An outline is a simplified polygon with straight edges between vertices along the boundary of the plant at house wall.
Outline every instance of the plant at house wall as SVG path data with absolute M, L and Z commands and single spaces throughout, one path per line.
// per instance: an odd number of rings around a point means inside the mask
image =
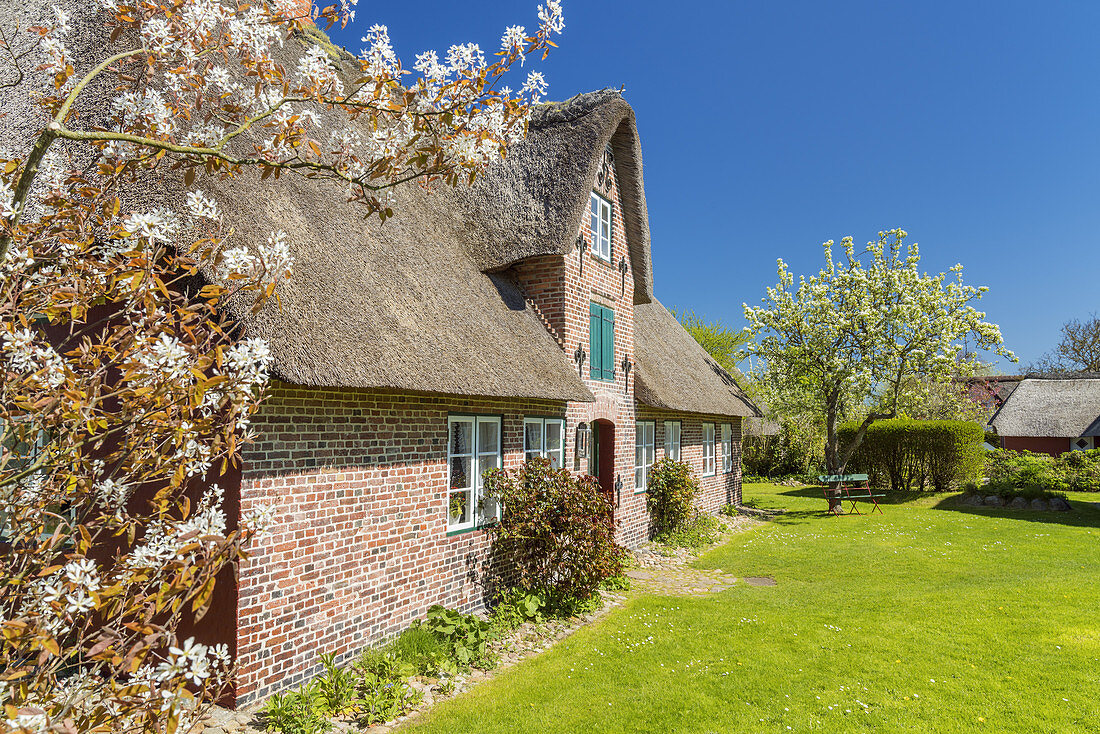
M 233 520 L 216 485 L 203 494 L 194 487 L 238 464 L 273 358 L 263 339 L 239 340 L 240 327 L 227 314 L 229 300 L 259 309 L 294 268 L 293 236 L 278 230 L 251 243 L 234 239 L 235 225 L 214 198 L 191 186 L 203 177 L 306 175 L 359 203 L 364 213 L 392 217 L 387 191 L 411 179 L 446 186 L 472 181 L 524 134 L 532 105 L 546 92 L 542 74 L 531 72 L 517 94 L 504 91 L 501 76 L 528 56 L 545 54 L 564 24 L 559 0 L 538 7 L 538 28 L 508 27 L 492 64 L 474 44 L 455 45 L 445 56 L 427 52 L 402 66 L 383 26 L 370 27 L 359 58 L 321 41 L 298 4 L 279 0 L 168 0 L 59 2 L 48 17 L 21 18 L 46 6 L 6 2 L 0 36 L 0 92 L 4 100 L 5 143 L 24 146 L 0 152 L 0 512 L 6 548 L 0 556 L 0 679 L 19 683 L 0 687 L 7 727 L 25 731 L 186 730 L 204 710 L 193 699 L 216 700 L 232 677 L 228 648 L 176 634 L 184 615 L 203 616 L 212 603 L 218 570 L 242 557 L 246 542 L 266 524 L 263 511 Z M 327 24 L 352 21 L 354 0 L 339 0 L 313 19 Z M 300 698 L 283 698 L 273 709 L 303 711 Z M 95 58 L 75 57 L 68 47 L 94 48 Z
M 698 480 L 688 464 L 664 457 L 654 464 L 650 472 L 647 483 L 646 504 L 654 533 L 659 536 L 680 529 L 690 521 L 694 514 L 694 503 L 699 490 Z
M 428 609 L 425 628 L 439 639 L 448 650 L 451 658 L 460 668 L 476 667 L 481 668 L 492 668 L 493 662 L 489 654 L 488 646 L 492 624 L 487 621 L 473 615 L 465 615 L 455 609 L 448 609 L 440 605 L 434 605 Z
M 550 611 L 592 598 L 602 580 L 621 573 L 626 552 L 614 539 L 615 525 L 611 508 L 594 477 L 575 478 L 566 469 L 552 469 L 549 460 L 537 456 L 514 471 L 495 470 L 486 473 L 484 481 L 487 494 L 497 499 L 504 508 L 501 522 L 489 527 L 495 552 L 507 560 L 519 588 L 543 594 Z

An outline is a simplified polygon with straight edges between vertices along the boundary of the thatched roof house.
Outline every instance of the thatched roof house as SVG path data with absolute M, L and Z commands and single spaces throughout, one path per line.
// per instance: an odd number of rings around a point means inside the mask
M 1001 437 L 1004 448 L 1038 451 L 1056 454 L 1075 449 L 1080 450 L 1095 447 L 1095 437 L 1100 436 L 1100 377 L 1059 379 L 1041 378 L 1027 378 L 1022 380 L 990 421 Z
M 484 528 L 498 520 L 500 508 L 484 491 L 484 472 L 541 457 L 573 473 L 595 476 L 614 513 L 619 541 L 632 547 L 649 537 L 646 494 L 651 467 L 662 456 L 688 463 L 700 478 L 699 509 L 712 512 L 741 500 L 740 450 L 742 418 L 761 415 L 737 384 L 656 300 L 639 136 L 632 109 L 618 92 L 605 89 L 536 108 L 527 137 L 471 188 L 397 188 L 391 220 L 366 219 L 335 184 L 288 175 L 261 181 L 256 170 L 228 179 L 200 178 L 194 185 L 215 198 L 234 233 L 234 244 L 252 245 L 283 229 L 295 260 L 295 274 L 255 316 L 245 301 L 229 304 L 246 334 L 267 340 L 274 358 L 274 381 L 253 423 L 259 439 L 244 447 L 240 463 L 217 478 L 232 512 L 274 507 L 274 532 L 252 546 L 236 577 L 218 585 L 212 609 L 193 634 L 204 643 L 226 642 L 237 658 L 239 702 L 251 703 L 312 675 L 319 653 L 347 654 L 398 632 L 436 603 L 469 611 L 484 605 L 497 570 Z M 72 12 L 69 46 L 81 67 L 100 57 L 109 46 L 97 3 L 62 2 Z M 0 144 L 24 147 L 45 124 L 27 105 L 26 89 L 0 90 L 5 119 Z M 156 205 L 182 209 L 186 188 L 174 173 L 162 170 L 127 192 L 126 211 L 146 211 Z M 25 26 L 49 18 L 50 1 L 0 6 L 0 22 Z M 111 82 L 89 88 L 81 124 L 94 124 L 116 93 Z M 317 38 L 290 38 L 283 51 L 292 56 Z

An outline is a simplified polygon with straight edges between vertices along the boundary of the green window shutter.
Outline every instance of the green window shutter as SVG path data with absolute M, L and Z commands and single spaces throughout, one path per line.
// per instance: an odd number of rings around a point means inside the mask
M 604 307 L 602 316 L 603 326 L 602 364 L 603 380 L 613 380 L 615 376 L 614 335 L 614 312 L 610 309 Z
M 590 378 L 595 379 L 600 379 L 602 374 L 602 361 L 601 357 L 602 339 L 602 319 L 601 308 L 598 304 L 590 303 L 590 337 L 589 350 Z

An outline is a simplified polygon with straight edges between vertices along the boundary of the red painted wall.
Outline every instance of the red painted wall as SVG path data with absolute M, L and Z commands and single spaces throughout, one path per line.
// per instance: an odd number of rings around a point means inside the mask
M 1019 451 L 1029 451 L 1037 453 L 1044 453 L 1057 456 L 1070 450 L 1070 439 L 1066 437 L 1031 437 L 1003 436 L 1002 441 L 1002 448 Z

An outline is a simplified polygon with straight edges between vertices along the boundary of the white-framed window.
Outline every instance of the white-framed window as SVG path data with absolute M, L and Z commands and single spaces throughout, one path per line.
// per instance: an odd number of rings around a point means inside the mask
M 448 420 L 448 531 L 460 531 L 474 528 L 487 522 L 499 518 L 499 506 L 495 501 L 483 496 L 483 475 L 487 470 L 500 468 L 502 464 L 501 433 L 501 418 L 497 416 L 451 415 Z
M 564 467 L 565 450 L 564 445 L 564 420 L 560 418 L 533 418 L 529 417 L 524 420 L 525 459 L 529 459 L 541 456 L 549 459 L 553 468 L 558 469 Z
M 612 223 L 612 206 L 611 202 L 593 191 L 590 198 L 590 227 L 592 239 L 592 252 L 603 260 L 611 262 Z
M 722 424 L 721 429 L 722 454 L 723 462 L 723 473 L 729 473 L 733 471 L 733 452 L 732 429 L 731 424 Z
M 652 421 L 638 421 L 636 425 L 635 479 L 635 492 L 642 492 L 646 491 L 649 472 L 655 462 L 655 429 L 656 423 Z
M 681 421 L 664 421 L 663 427 L 664 431 L 664 445 L 665 457 L 676 461 L 680 461 L 681 453 Z
M 715 474 L 715 423 L 702 423 L 702 443 L 703 459 L 702 476 L 709 476 Z

